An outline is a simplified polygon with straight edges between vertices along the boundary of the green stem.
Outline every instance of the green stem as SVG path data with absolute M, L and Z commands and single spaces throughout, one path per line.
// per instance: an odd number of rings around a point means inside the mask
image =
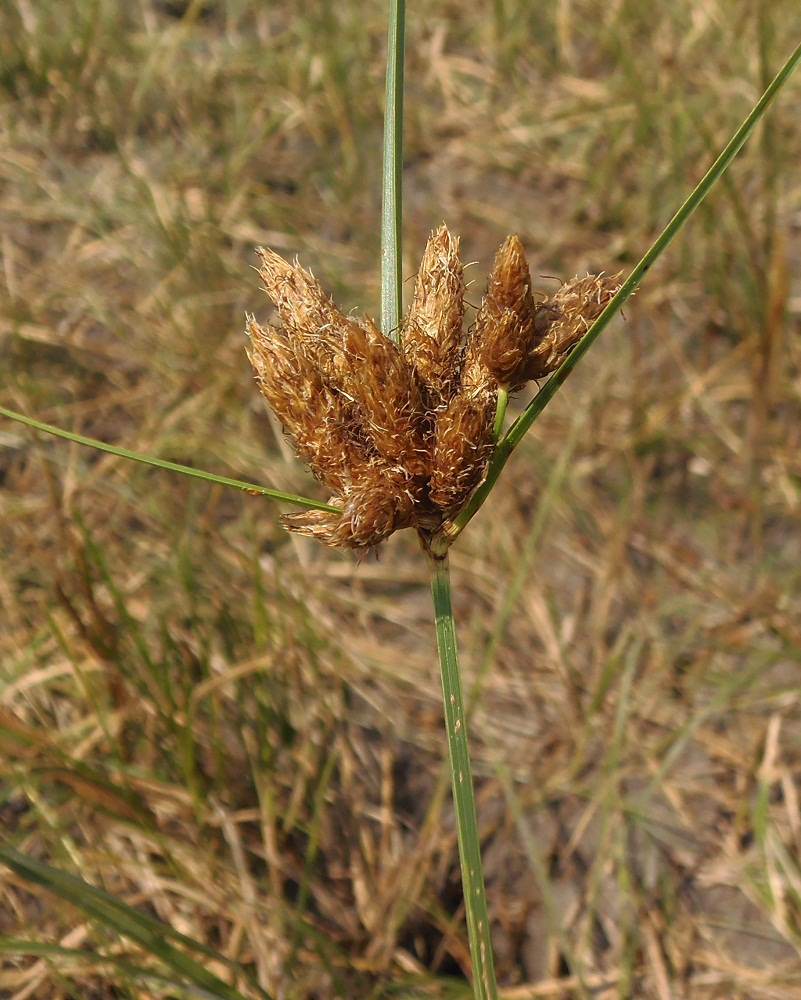
M 493 430 L 493 438 L 496 443 L 500 439 L 503 428 L 503 424 L 508 403 L 509 393 L 508 387 L 504 386 L 500 386 L 498 390 L 495 419 Z
M 382 191 L 381 248 L 381 330 L 398 343 L 402 301 L 402 164 L 403 74 L 405 31 L 405 0 L 390 0 L 384 131 L 384 157 Z
M 440 556 L 433 554 L 429 556 L 432 572 L 431 581 L 443 694 L 444 709 L 452 782 L 469 942 L 473 966 L 475 1000 L 498 1000 L 493 963 L 490 930 L 484 884 L 464 706 L 457 654 L 456 634 L 451 599 L 450 578 L 447 553 Z
M 213 474 L 205 471 L 135 452 L 47 424 L 0 406 L 0 415 L 19 422 L 36 430 L 43 432 L 126 459 L 211 482 L 239 489 L 253 495 L 259 495 L 307 508 L 339 512 L 339 509 L 312 499 Z
M 769 105 L 801 62 L 801 44 L 799 44 L 732 138 L 704 176 L 624 282 L 615 296 L 591 326 L 586 334 L 519 417 L 499 443 L 489 467 L 486 479 L 456 520 L 446 527 L 445 532 L 450 542 L 461 532 L 484 503 L 514 449 L 520 442 L 527 431 L 615 315 L 633 293 L 647 272 L 664 252 L 729 166 L 767 110 Z

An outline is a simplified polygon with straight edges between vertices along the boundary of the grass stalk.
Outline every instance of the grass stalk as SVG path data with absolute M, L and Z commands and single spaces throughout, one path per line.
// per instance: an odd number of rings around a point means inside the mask
M 429 553 L 437 641 L 463 888 L 476 1000 L 496 1000 L 497 994 L 468 743 L 465 712 L 457 654 L 456 634 L 452 608 L 448 557 L 446 552 L 441 555 Z M 384 134 L 384 159 L 382 189 L 381 253 L 381 326 L 383 333 L 398 342 L 402 300 L 402 162 L 403 63 L 405 26 L 405 0 L 390 0 Z M 495 435 L 500 437 L 506 406 L 505 393 L 496 413 Z
M 384 150 L 382 192 L 381 244 L 381 328 L 385 335 L 398 342 L 402 300 L 402 205 L 403 87 L 405 32 L 405 0 L 390 0 L 384 131 Z
M 430 555 L 432 591 L 438 651 L 440 663 L 445 719 L 462 876 L 463 890 L 474 980 L 473 985 L 476 1000 L 496 1000 L 497 995 L 484 881 L 483 877 L 464 703 L 458 662 L 456 634 L 452 606 L 448 555 Z

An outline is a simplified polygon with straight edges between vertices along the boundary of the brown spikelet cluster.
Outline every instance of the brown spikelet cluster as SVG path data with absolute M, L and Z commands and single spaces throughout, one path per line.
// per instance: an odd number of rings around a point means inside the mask
M 413 526 L 430 535 L 460 511 L 483 480 L 494 448 L 493 428 L 499 387 L 514 390 L 555 370 L 619 287 L 617 278 L 589 276 L 564 284 L 551 299 L 535 303 L 525 254 L 517 236 L 510 236 L 499 249 L 476 322 L 465 338 L 463 333 L 465 284 L 456 240 L 444 225 L 430 236 L 416 281 L 413 301 L 400 329 L 400 346 L 383 335 L 368 316 L 359 320 L 341 313 L 310 273 L 269 250 L 259 249 L 261 279 L 278 312 L 282 326 L 261 325 L 248 316 L 249 355 L 259 388 L 317 479 L 333 493 L 328 503 L 338 511 L 309 511 L 281 518 L 287 528 L 331 544 L 363 551 L 376 546 L 397 529 Z

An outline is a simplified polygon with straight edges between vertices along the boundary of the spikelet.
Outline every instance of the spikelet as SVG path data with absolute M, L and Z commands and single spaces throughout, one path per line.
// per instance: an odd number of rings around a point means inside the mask
M 282 515 L 281 522 L 289 530 L 318 539 L 325 544 L 363 550 L 375 548 L 395 531 L 413 525 L 415 521 L 414 510 L 418 498 L 410 488 L 412 484 L 402 470 L 378 475 L 378 470 L 372 468 L 365 471 L 356 485 L 343 491 L 343 496 L 332 500 L 333 506 L 342 506 L 341 514 L 325 511 L 311 511 Z
M 446 408 L 437 415 L 429 492 L 429 500 L 446 516 L 454 516 L 484 479 L 494 444 L 492 435 L 496 393 L 482 392 L 472 395 L 460 392 L 451 399 Z
M 476 322 L 462 343 L 465 284 L 456 241 L 444 225 L 430 235 L 415 286 L 413 302 L 401 327 L 402 348 L 383 336 L 369 317 L 358 319 L 342 314 L 310 273 L 269 250 L 259 249 L 259 272 L 281 320 L 281 328 L 247 318 L 248 353 L 259 388 L 316 478 L 332 492 L 329 511 L 314 510 L 282 516 L 284 527 L 331 545 L 363 552 L 377 546 L 396 530 L 415 526 L 427 545 L 463 508 L 484 478 L 495 446 L 493 430 L 499 386 L 511 391 L 556 369 L 619 287 L 617 278 L 589 276 L 564 284 L 550 300 L 534 302 L 528 265 L 518 236 L 510 236 L 499 249 Z
M 335 379 L 343 358 L 345 336 L 349 329 L 361 327 L 357 321 L 343 314 L 326 294 L 313 275 L 296 263 L 289 263 L 273 251 L 259 247 L 256 251 L 261 260 L 259 272 L 268 293 L 275 304 L 288 339 L 330 377 Z M 363 328 L 365 336 L 377 340 L 383 337 L 373 324 L 367 323 Z
M 424 411 L 420 385 L 396 344 L 381 335 L 370 319 L 363 326 L 351 325 L 345 330 L 343 355 L 341 360 L 342 376 L 339 382 L 340 390 L 356 403 L 363 434 L 370 442 L 375 452 L 390 463 L 402 465 L 411 475 L 425 475 L 427 470 L 426 448 L 423 436 Z
M 543 378 L 557 368 L 587 331 L 592 322 L 597 318 L 620 287 L 620 273 L 612 276 L 590 275 L 567 282 L 553 296 L 537 306 L 538 341 L 521 370 L 520 374 L 522 382 Z
M 292 438 L 299 455 L 319 480 L 331 490 L 338 491 L 349 478 L 349 469 L 355 464 L 367 461 L 369 448 L 354 433 L 355 404 L 325 384 L 319 371 L 305 355 L 294 350 L 283 331 L 269 325 L 262 327 L 250 315 L 247 319 L 246 331 L 250 340 L 248 354 L 259 388 L 283 426 Z
M 413 299 L 400 333 L 404 356 L 424 388 L 427 404 L 431 410 L 436 410 L 450 399 L 458 376 L 458 366 L 464 316 L 464 286 L 463 268 L 458 256 L 459 242 L 443 225 L 429 236 L 416 281 Z
M 532 294 L 530 272 L 523 248 L 517 234 L 508 237 L 497 252 L 485 296 L 477 316 L 473 334 L 473 351 L 498 384 L 514 388 L 520 387 L 528 380 L 521 375 L 529 355 L 537 343 L 536 309 Z

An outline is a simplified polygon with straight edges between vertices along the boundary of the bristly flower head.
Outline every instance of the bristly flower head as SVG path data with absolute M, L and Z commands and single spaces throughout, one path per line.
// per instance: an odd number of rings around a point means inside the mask
M 326 544 L 367 551 L 401 528 L 414 527 L 430 536 L 461 511 L 483 479 L 495 446 L 493 430 L 498 387 L 513 391 L 556 370 L 620 286 L 617 277 L 589 276 L 564 284 L 552 298 L 534 302 L 528 265 L 518 236 L 510 236 L 499 250 L 475 324 L 465 338 L 463 331 L 465 288 L 457 241 L 443 225 L 429 237 L 417 279 L 412 304 L 402 325 L 400 347 L 383 335 L 368 316 L 359 320 L 341 313 L 310 273 L 269 250 L 258 249 L 261 278 L 278 311 L 282 326 L 261 325 L 248 316 L 249 356 L 260 389 L 316 478 L 333 493 L 328 503 L 339 511 L 309 511 L 281 518 L 287 529 L 315 537 Z

